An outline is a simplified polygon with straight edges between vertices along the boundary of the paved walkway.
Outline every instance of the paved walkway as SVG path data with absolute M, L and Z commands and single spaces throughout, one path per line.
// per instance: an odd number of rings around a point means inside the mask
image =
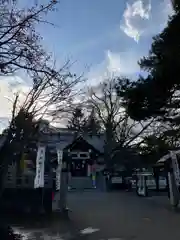
M 140 198 L 131 193 L 120 192 L 102 193 L 86 193 L 88 192 L 80 194 L 73 194 L 69 195 L 69 204 L 72 210 L 70 216 L 73 222 L 75 222 L 79 229 L 85 229 L 90 232 L 94 230 L 93 234 L 88 233 L 81 235 L 90 240 L 107 239 L 115 239 L 128 240 L 132 239 L 143 240 L 161 240 L 159 239 L 168 240 L 180 240 L 180 214 L 172 212 L 171 210 L 163 207 L 150 199 Z

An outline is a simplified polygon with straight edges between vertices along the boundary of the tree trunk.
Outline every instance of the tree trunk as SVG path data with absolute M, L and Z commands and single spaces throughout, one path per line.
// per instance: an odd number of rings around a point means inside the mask
M 4 188 L 4 187 L 6 176 L 8 169 L 8 164 L 9 166 L 8 161 L 8 159 L 13 157 L 9 155 L 9 157 L 7 154 L 7 156 L 3 158 L 3 161 L 6 163 L 4 163 L 2 168 L 1 166 L 0 175 L 0 200 L 3 194 Z
M 105 162 L 108 167 L 111 167 L 112 163 L 111 165 L 111 153 L 113 149 L 115 146 L 114 135 L 112 129 L 112 127 L 111 126 L 107 126 L 106 129 L 106 142 L 104 152 L 104 158 Z
M 12 141 L 12 137 L 11 133 L 8 133 L 8 134 L 5 141 L 3 145 L 0 149 L 1 162 L 0 165 L 0 198 L 1 198 L 3 193 L 4 187 L 4 183 L 5 179 L 8 169 L 9 164 L 11 164 L 13 160 L 14 154 L 14 149 L 12 148 L 12 144 L 11 139 Z

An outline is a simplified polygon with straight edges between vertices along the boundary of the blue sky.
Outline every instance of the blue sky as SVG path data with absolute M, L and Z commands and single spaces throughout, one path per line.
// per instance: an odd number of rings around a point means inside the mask
M 46 49 L 52 52 L 60 65 L 68 58 L 76 62 L 73 67 L 73 71 L 79 74 L 83 72 L 88 79 L 88 84 L 94 85 L 100 82 L 108 74 L 116 74 L 129 77 L 133 79 L 137 78 L 140 71 L 137 62 L 141 57 L 147 54 L 151 44 L 153 36 L 161 31 L 166 24 L 168 16 L 172 12 L 170 0 L 61 0 L 57 7 L 57 11 L 51 13 L 45 18 L 54 24 L 58 27 L 53 27 L 49 25 L 40 25 L 37 29 L 43 37 L 43 43 Z M 17 78 L 1 79 L 0 84 L 0 100 L 2 104 L 0 111 L 0 117 L 7 125 L 7 120 L 11 113 L 12 102 L 8 100 L 17 89 L 26 88 L 26 83 L 25 79 L 21 79 Z M 8 84 L 18 80 L 19 85 L 15 85 L 14 89 L 10 88 Z M 29 4 L 39 0 L 32 0 L 25 2 Z M 21 0 L 21 4 L 24 5 L 25 1 Z
M 152 37 L 164 28 L 168 15 L 171 11 L 170 0 L 95 0 L 61 0 L 58 6 L 58 11 L 50 14 L 48 20 L 56 24 L 59 27 L 53 28 L 50 26 L 41 26 L 40 31 L 44 37 L 44 43 L 48 49 L 52 51 L 60 62 L 69 57 L 73 60 L 77 61 L 77 63 L 74 67 L 75 71 L 79 72 L 83 71 L 87 72 L 87 66 L 89 71 L 88 78 L 92 76 L 96 78 L 96 74 L 101 74 L 108 69 L 107 71 L 116 70 L 123 75 L 136 76 L 139 72 L 137 62 L 141 56 L 146 55 L 152 41 Z

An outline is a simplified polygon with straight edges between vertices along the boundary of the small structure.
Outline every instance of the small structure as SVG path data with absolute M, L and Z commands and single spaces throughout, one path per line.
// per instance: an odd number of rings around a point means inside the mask
M 174 150 L 176 151 L 171 151 L 160 159 L 157 163 L 157 164 L 162 165 L 162 164 L 165 166 L 166 170 L 168 173 L 168 178 L 169 194 L 170 202 L 173 207 L 177 207 L 179 203 L 180 197 L 180 190 L 179 192 L 180 186 L 180 161 L 179 163 L 180 150 Z
M 152 181 L 152 178 L 153 174 L 149 172 L 147 172 L 143 171 L 145 172 L 140 172 L 136 174 L 137 179 L 136 184 L 136 192 L 138 196 L 140 196 L 147 197 L 148 195 L 148 185 L 150 185 L 148 181 Z
M 96 171 L 97 169 L 97 172 L 104 163 L 103 160 L 103 150 L 101 145 L 99 149 L 95 141 L 99 137 L 91 136 L 92 137 L 85 136 L 84 138 L 81 134 L 81 136 L 77 137 L 72 143 L 65 148 L 65 149 L 70 151 L 72 161 L 71 162 L 70 167 L 70 171 L 73 177 L 74 176 L 78 176 L 87 177 L 91 175 L 94 170 Z
M 71 158 L 71 162 L 69 166 L 69 171 L 70 175 L 69 180 L 69 188 L 72 189 L 77 189 L 81 190 L 86 189 L 96 188 L 97 185 L 96 182 L 98 172 L 102 170 L 104 168 L 103 147 L 103 143 L 104 143 L 100 137 L 101 136 L 94 136 L 85 134 L 76 137 L 71 144 L 66 147 L 65 150 L 69 151 Z

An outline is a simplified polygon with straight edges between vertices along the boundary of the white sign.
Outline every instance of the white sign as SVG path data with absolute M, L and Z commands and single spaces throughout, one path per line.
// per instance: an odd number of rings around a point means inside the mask
M 57 149 L 57 154 L 58 166 L 56 170 L 56 190 L 60 190 L 61 180 L 61 175 L 62 165 L 63 151 L 59 149 Z
M 115 184 L 117 183 L 121 184 L 122 182 L 122 177 L 112 177 L 111 182 Z
M 39 188 L 44 187 L 44 170 L 45 154 L 45 146 L 42 146 L 38 147 L 38 149 L 36 161 L 36 174 L 34 182 L 34 188 Z

